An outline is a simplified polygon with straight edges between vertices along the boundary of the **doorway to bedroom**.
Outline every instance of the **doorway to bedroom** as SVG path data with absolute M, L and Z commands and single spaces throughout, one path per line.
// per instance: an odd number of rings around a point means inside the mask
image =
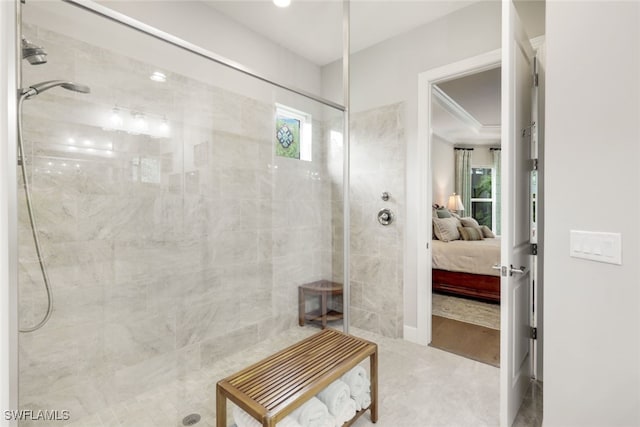
M 492 266 L 500 264 L 500 212 L 501 198 L 500 185 L 501 131 L 501 68 L 498 62 L 493 67 L 442 80 L 430 86 L 431 160 L 432 245 L 431 346 L 497 367 L 500 365 L 500 275 Z

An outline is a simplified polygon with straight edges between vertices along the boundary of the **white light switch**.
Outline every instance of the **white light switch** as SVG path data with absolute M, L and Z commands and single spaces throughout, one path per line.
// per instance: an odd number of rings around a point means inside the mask
M 586 259 L 601 262 L 622 265 L 621 233 L 616 233 L 594 232 L 570 230 L 570 256 L 573 257 Z

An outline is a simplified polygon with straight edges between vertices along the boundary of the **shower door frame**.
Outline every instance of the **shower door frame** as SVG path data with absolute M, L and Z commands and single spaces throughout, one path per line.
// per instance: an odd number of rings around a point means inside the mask
M 17 212 L 17 91 L 20 83 L 19 68 L 20 12 L 20 1 L 10 2 L 0 1 L 0 55 L 3 59 L 0 71 L 0 97 L 2 104 L 0 108 L 0 407 L 3 411 L 0 426 L 17 426 L 17 420 L 8 420 L 5 411 L 18 409 L 18 301 L 17 276 L 18 269 Z

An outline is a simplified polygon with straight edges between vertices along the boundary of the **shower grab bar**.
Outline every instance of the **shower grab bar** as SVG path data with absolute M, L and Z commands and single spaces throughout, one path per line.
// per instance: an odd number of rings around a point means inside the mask
M 187 51 L 199 56 L 217 63 L 277 87 L 302 96 L 338 110 L 344 112 L 346 108 L 342 105 L 306 91 L 285 85 L 258 73 L 241 64 L 222 56 L 168 33 L 130 17 L 122 13 L 113 10 L 89 0 L 62 0 L 62 1 L 113 21 Z

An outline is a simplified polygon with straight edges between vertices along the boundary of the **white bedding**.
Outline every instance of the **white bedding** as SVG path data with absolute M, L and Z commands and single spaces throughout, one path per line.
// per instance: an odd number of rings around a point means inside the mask
M 475 241 L 453 240 L 455 241 L 444 242 L 437 240 L 432 240 L 432 268 L 437 269 L 458 272 L 499 276 L 499 270 L 495 270 L 490 267 L 496 264 L 500 264 L 500 238 L 489 238 L 483 240 Z

